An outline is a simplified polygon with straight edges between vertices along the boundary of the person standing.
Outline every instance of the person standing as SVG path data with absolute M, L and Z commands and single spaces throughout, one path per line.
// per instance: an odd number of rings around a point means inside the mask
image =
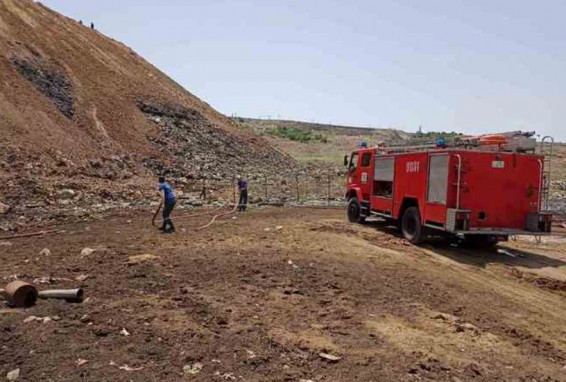
M 176 202 L 176 197 L 174 192 L 170 185 L 166 182 L 164 177 L 159 177 L 159 183 L 158 190 L 163 192 L 163 225 L 159 229 L 166 233 L 171 233 L 175 232 L 175 228 L 170 216 L 175 206 Z
M 245 212 L 247 208 L 248 198 L 248 182 L 240 177 L 239 175 L 237 185 L 239 192 L 239 199 L 238 210 L 241 212 Z

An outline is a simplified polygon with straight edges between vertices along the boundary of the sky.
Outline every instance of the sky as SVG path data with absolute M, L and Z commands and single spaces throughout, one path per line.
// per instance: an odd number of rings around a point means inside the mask
M 224 114 L 251 117 L 290 119 L 312 122 L 374 127 L 392 127 L 414 132 L 422 125 L 423 131 L 455 131 L 467 133 L 481 133 L 515 130 L 533 130 L 566 142 L 566 30 L 563 19 L 566 14 L 566 1 L 562 0 L 299 0 L 111 0 L 83 1 L 61 0 L 41 0 L 44 4 L 65 15 L 88 23 L 92 21 L 101 32 L 126 44 L 196 95 Z

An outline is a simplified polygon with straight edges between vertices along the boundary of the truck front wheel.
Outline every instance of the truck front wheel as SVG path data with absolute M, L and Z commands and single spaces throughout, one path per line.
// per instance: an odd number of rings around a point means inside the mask
M 362 223 L 365 222 L 365 217 L 361 216 L 361 208 L 357 198 L 355 197 L 354 197 L 349 200 L 347 210 L 348 218 L 350 222 L 358 223 Z
M 414 244 L 419 244 L 424 241 L 425 237 L 424 227 L 422 226 L 420 214 L 418 207 L 409 207 L 404 213 L 402 217 L 401 226 L 401 230 L 404 237 L 409 241 Z

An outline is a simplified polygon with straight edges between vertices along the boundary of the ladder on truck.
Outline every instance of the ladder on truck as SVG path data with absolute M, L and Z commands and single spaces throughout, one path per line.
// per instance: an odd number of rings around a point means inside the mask
M 523 153 L 530 152 L 534 152 L 536 147 L 536 139 L 531 137 L 536 133 L 534 132 L 511 131 L 497 134 L 508 139 L 507 143 L 503 145 L 482 146 L 481 138 L 485 136 L 468 136 L 444 137 L 440 136 L 437 138 L 415 138 L 403 141 L 388 142 L 390 145 L 378 146 L 378 152 L 385 154 L 393 154 L 422 151 L 429 151 L 439 148 L 439 139 L 443 140 L 443 147 L 450 148 L 473 149 L 479 149 L 493 151 L 516 152 Z
M 542 211 L 549 211 L 549 205 L 551 182 L 551 169 L 553 150 L 554 144 L 554 140 L 551 136 L 546 136 L 542 138 L 540 145 L 540 155 L 544 156 L 541 190 L 541 205 L 540 207 Z

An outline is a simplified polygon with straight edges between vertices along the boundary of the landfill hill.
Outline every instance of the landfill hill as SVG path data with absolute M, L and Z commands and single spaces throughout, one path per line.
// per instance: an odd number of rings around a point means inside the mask
M 126 46 L 72 19 L 63 16 L 39 3 L 28 0 L 2 0 L 0 4 L 0 202 L 12 207 L 12 211 L 58 205 L 65 210 L 78 203 L 98 203 L 140 199 L 147 190 L 151 190 L 156 175 L 165 172 L 182 185 L 190 185 L 202 178 L 221 181 L 241 171 L 278 171 L 282 168 L 289 168 L 293 160 L 272 147 L 267 141 L 243 129 L 180 86 Z

